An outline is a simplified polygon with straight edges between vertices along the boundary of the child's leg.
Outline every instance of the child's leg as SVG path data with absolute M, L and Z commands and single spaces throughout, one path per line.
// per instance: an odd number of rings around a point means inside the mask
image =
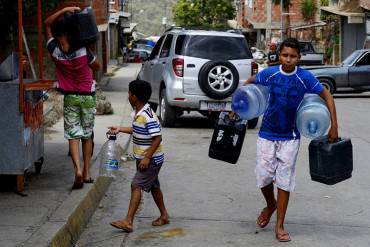
M 140 188 L 136 186 L 132 186 L 131 189 L 131 196 L 129 206 L 129 208 L 125 219 L 123 220 L 114 221 L 110 223 L 112 226 L 120 229 L 124 231 L 129 233 L 133 231 L 133 220 L 140 203 L 141 199 L 141 190 Z
M 277 150 L 277 157 L 278 163 L 276 171 L 276 178 L 275 183 L 278 188 L 277 205 L 277 221 L 275 229 L 276 234 L 276 238 L 280 241 L 285 242 L 291 240 L 289 234 L 285 231 L 284 226 L 284 222 L 288 204 L 290 192 L 294 190 L 295 184 L 295 165 L 298 153 L 300 143 L 299 140 L 290 140 L 288 141 L 283 141 L 279 142 L 279 146 Z
M 286 191 L 283 190 L 278 188 L 277 203 L 277 220 L 275 230 L 278 239 L 286 239 L 286 240 L 290 239 L 289 235 L 287 233 L 284 229 L 284 222 L 288 204 L 289 200 L 290 192 Z
M 262 229 L 267 226 L 269 222 L 272 215 L 276 209 L 276 202 L 274 194 L 274 189 L 273 182 L 275 174 L 276 166 L 276 154 L 275 156 L 276 148 L 274 142 L 262 138 L 258 138 L 257 143 L 257 162 L 255 171 L 256 175 L 257 183 L 257 187 L 261 188 L 261 191 L 265 199 L 267 205 L 261 212 L 256 222 Z
M 129 208 L 127 213 L 126 220 L 132 225 L 134 217 L 138 208 L 140 204 L 141 198 L 141 190 L 139 187 L 133 186 L 132 185 L 131 192 L 131 197 L 129 205 Z
M 168 213 L 165 206 L 163 198 L 163 194 L 160 188 L 152 188 L 151 192 L 154 200 L 160 212 L 160 219 L 167 220 L 168 220 Z
M 83 183 L 83 179 L 81 170 L 80 165 L 80 158 L 79 147 L 80 139 L 70 139 L 69 142 L 69 149 L 71 153 L 71 156 L 74 167 L 75 175 L 75 181 L 73 187 L 73 189 L 77 189 L 82 187 Z
M 83 177 L 84 181 L 87 181 L 91 180 L 90 171 L 90 163 L 92 155 L 92 149 L 93 143 L 92 139 L 82 139 L 82 147 L 84 164 L 83 171 Z

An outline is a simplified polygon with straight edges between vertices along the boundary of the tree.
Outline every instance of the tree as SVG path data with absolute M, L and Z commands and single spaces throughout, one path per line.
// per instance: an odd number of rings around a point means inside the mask
M 235 15 L 235 9 L 232 0 L 179 0 L 173 8 L 174 19 L 177 26 L 192 27 L 198 27 L 221 28 L 227 28 L 227 20 L 234 19 Z
M 316 6 L 316 0 L 301 0 L 301 10 L 303 17 L 306 21 L 311 21 L 314 19 L 317 7 Z
M 285 34 L 284 36 L 285 38 L 290 37 L 290 19 L 289 14 L 291 3 L 291 1 L 289 0 L 272 0 L 272 3 L 276 5 L 280 5 L 281 1 L 283 5 L 283 13 L 286 13 L 286 15 L 284 15 L 282 19 L 283 19 L 283 30 L 280 30 Z

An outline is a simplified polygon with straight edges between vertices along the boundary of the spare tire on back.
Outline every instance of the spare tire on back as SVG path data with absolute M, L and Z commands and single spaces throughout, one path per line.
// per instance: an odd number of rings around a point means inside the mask
M 199 73 L 199 85 L 205 94 L 211 98 L 216 99 L 223 99 L 231 95 L 235 91 L 238 86 L 239 82 L 239 75 L 237 70 L 233 64 L 227 61 L 209 61 L 203 65 Z

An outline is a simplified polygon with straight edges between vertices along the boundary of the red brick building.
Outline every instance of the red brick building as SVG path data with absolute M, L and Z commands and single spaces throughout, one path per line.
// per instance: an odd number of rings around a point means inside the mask
M 243 27 L 250 44 L 258 47 L 263 48 L 272 41 L 276 41 L 280 40 L 281 32 L 280 32 L 282 25 L 281 10 L 280 5 L 275 5 L 271 3 L 271 0 L 240 0 L 239 10 L 237 15 L 237 19 L 239 26 Z M 320 22 L 318 14 L 314 19 L 308 21 L 304 20 L 301 10 L 301 0 L 291 0 L 291 4 L 289 12 L 290 22 L 290 29 L 295 31 L 291 35 L 303 40 L 311 40 L 313 31 L 312 28 L 307 28 L 308 25 L 316 26 L 314 25 Z

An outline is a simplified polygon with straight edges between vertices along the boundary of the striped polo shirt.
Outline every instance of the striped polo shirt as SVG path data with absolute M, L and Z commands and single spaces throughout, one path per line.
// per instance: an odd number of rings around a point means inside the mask
M 146 152 L 150 147 L 152 143 L 152 137 L 159 136 L 161 135 L 161 128 L 160 123 L 156 115 L 150 107 L 149 104 L 145 104 L 141 110 L 136 114 L 133 120 L 133 149 L 134 155 L 137 160 L 140 160 L 144 158 Z M 162 150 L 162 142 L 155 152 L 152 157 L 155 164 L 159 164 L 163 163 L 164 159 L 164 154 Z

